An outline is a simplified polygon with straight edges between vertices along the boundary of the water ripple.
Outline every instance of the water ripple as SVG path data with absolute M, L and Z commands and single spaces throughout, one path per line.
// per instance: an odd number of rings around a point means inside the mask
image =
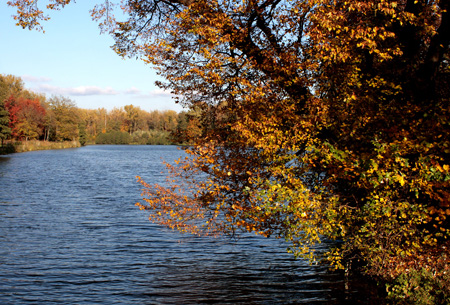
M 236 240 L 221 238 L 203 238 L 180 234 L 147 222 L 147 216 L 133 205 L 140 200 L 140 186 L 136 184 L 135 175 L 141 176 L 148 182 L 163 183 L 161 156 L 170 161 L 183 154 L 173 146 L 93 146 L 70 150 L 22 153 L 0 158 L 0 304 L 343 304 L 354 303 L 369 304 L 374 294 L 368 294 L 367 287 L 345 290 L 343 275 L 328 272 L 324 266 L 311 266 L 303 261 L 297 261 L 285 252 L 286 245 L 279 241 L 249 236 Z

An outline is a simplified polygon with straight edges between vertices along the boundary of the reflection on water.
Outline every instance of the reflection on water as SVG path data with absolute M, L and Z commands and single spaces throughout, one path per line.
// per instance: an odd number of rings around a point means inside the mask
M 141 176 L 148 182 L 164 182 L 162 159 L 173 160 L 184 153 L 171 146 L 92 146 L 77 149 L 23 153 L 0 157 L 0 304 L 11 304 L 215 304 L 379 304 L 374 287 L 363 284 L 346 286 L 342 275 L 328 272 L 324 266 L 311 266 L 303 261 L 297 261 L 287 254 L 281 241 L 250 236 L 235 240 L 224 238 L 203 238 L 180 234 L 147 222 L 147 215 L 133 205 L 140 200 L 140 187 L 136 182 L 135 175 Z

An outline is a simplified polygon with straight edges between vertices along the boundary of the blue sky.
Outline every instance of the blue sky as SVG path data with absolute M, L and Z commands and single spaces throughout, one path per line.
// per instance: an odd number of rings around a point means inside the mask
M 131 104 L 138 106 L 147 111 L 156 110 L 171 110 L 181 111 L 182 107 L 174 103 L 169 93 L 163 91 L 155 86 L 154 82 L 159 79 L 154 69 L 143 62 L 133 59 L 121 59 L 110 47 L 113 43 L 112 38 L 107 35 L 100 35 L 97 25 L 90 17 L 89 10 L 94 6 L 94 1 L 80 0 L 67 6 L 62 11 L 50 11 L 51 20 L 43 23 L 45 33 L 32 31 L 16 26 L 13 17 L 14 9 L 7 6 L 6 0 L 0 0 L 0 74 L 10 74 L 22 77 L 26 88 L 36 92 L 44 93 L 48 97 L 55 95 L 62 95 L 71 99 L 81 108 L 90 109 L 105 108 L 109 110 Z M 40 4 L 44 6 L 47 2 L 41 0 Z

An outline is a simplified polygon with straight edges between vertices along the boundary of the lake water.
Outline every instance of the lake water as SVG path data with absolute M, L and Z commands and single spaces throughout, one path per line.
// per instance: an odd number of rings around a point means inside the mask
M 75 149 L 29 152 L 0 157 L 0 304 L 379 304 L 375 286 L 353 279 L 346 279 L 341 273 L 330 273 L 324 266 L 310 266 L 306 261 L 296 260 L 285 252 L 286 245 L 282 241 L 262 238 L 251 235 L 235 240 L 227 238 L 203 238 L 180 234 L 149 222 L 147 213 L 138 209 L 134 204 L 140 200 L 140 187 L 134 176 L 139 175 L 149 183 L 164 182 L 162 158 L 170 162 L 184 153 L 173 146 L 89 146 Z

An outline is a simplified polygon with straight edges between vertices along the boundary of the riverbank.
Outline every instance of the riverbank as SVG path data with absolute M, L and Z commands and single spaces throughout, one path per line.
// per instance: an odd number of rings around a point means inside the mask
M 82 145 L 77 141 L 52 142 L 46 141 L 31 140 L 29 141 L 21 141 L 10 143 L 8 143 L 2 147 L 0 147 L 0 155 L 8 154 L 13 153 L 27 152 L 32 151 L 42 150 L 63 149 L 80 147 Z

